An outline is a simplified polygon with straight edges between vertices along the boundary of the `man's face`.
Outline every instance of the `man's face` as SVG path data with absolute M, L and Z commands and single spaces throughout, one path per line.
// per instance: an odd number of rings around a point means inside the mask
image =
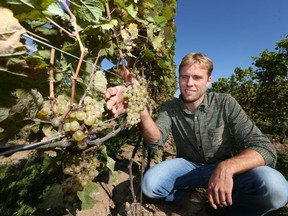
M 212 77 L 208 75 L 207 69 L 205 69 L 201 68 L 199 64 L 197 63 L 190 66 L 186 66 L 182 67 L 180 72 L 179 81 L 180 90 L 183 100 L 184 103 L 193 103 L 199 105 L 202 101 L 203 100 L 206 89 L 210 84 L 212 79 Z

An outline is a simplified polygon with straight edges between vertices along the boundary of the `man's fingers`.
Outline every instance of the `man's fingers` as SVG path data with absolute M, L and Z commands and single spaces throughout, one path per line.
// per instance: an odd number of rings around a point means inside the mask
M 114 96 L 110 98 L 106 103 L 106 105 L 107 109 L 111 110 L 116 104 L 117 100 L 116 96 Z
M 208 194 L 208 200 L 213 209 L 217 209 L 217 206 L 214 202 L 214 200 L 211 194 Z
M 112 87 L 110 89 L 109 87 L 106 91 L 105 96 L 108 100 L 111 96 L 113 96 L 114 94 L 115 96 L 118 91 L 116 87 Z

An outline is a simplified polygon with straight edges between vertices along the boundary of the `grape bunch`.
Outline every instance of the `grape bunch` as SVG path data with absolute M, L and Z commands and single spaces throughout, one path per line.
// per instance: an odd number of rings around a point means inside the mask
M 124 89 L 123 94 L 124 100 L 128 101 L 128 106 L 126 110 L 127 112 L 127 122 L 128 128 L 130 128 L 140 122 L 140 113 L 144 110 L 149 98 L 147 90 L 145 84 L 144 86 L 145 81 L 144 77 L 139 84 L 134 84 L 130 85 Z
M 88 183 L 93 181 L 96 176 L 98 176 L 99 172 L 98 173 L 97 167 L 99 167 L 100 163 L 97 158 L 94 157 L 93 154 L 85 154 L 85 156 L 83 157 L 74 155 L 74 156 L 69 157 L 69 162 L 66 163 L 64 170 L 63 168 L 63 173 L 68 177 L 62 182 L 62 186 L 64 191 L 64 196 L 68 202 L 71 202 L 75 201 L 77 192 L 83 190 L 83 189 Z
M 52 112 L 50 101 L 44 101 L 42 109 L 38 112 L 37 117 L 43 120 L 50 121 L 51 125 L 55 128 L 59 128 L 60 124 L 62 125 L 63 132 L 72 137 L 73 140 L 77 142 L 78 149 L 85 149 L 87 146 L 85 139 L 89 133 L 89 129 L 97 127 L 97 123 L 101 120 L 103 111 L 104 111 L 103 105 L 103 101 L 87 96 L 83 99 L 83 104 L 79 105 L 75 105 L 71 110 L 66 117 L 62 123 L 60 118 L 69 110 L 70 104 L 69 98 L 63 95 L 60 95 L 55 99 L 56 103 L 56 110 L 57 116 Z

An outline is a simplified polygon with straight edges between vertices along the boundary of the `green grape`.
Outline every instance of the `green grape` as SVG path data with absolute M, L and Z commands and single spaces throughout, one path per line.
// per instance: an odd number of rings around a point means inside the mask
M 63 171 L 64 174 L 66 175 L 70 174 L 71 170 L 70 168 L 66 167 Z
M 76 118 L 81 121 L 82 121 L 87 117 L 85 112 L 83 111 L 80 111 L 76 112 Z
M 84 99 L 84 104 L 87 105 L 91 104 L 93 99 L 89 96 L 86 96 Z
M 76 112 L 75 111 L 71 111 L 69 114 L 69 118 L 75 119 L 76 117 Z
M 123 92 L 123 96 L 126 101 L 127 99 L 128 105 L 128 106 L 126 110 L 127 112 L 127 122 L 128 128 L 130 128 L 134 125 L 138 124 L 141 120 L 140 117 L 140 113 L 144 110 L 146 105 L 148 101 L 148 94 L 146 89 L 143 84 L 145 84 L 145 80 L 143 79 L 140 83 L 140 85 L 136 85 L 136 84 L 128 86 Z M 142 81 L 142 86 L 141 84 Z
M 94 115 L 87 115 L 88 117 L 84 119 L 84 123 L 89 126 L 92 126 L 96 121 L 96 116 Z
M 80 173 L 81 169 L 81 167 L 77 166 L 76 166 L 74 170 L 75 173 Z
M 81 150 L 88 148 L 87 147 L 87 143 L 85 142 L 78 142 L 77 144 L 77 148 Z
M 70 130 L 72 131 L 76 131 L 80 129 L 80 125 L 78 121 L 74 120 L 75 121 L 70 122 Z
M 61 104 L 60 103 L 57 107 L 57 112 L 61 115 L 62 115 L 66 112 L 67 108 L 65 105 Z
M 78 141 L 78 142 L 82 141 L 85 137 L 85 135 L 83 131 L 81 130 L 76 130 L 78 131 L 74 132 L 72 136 L 74 140 Z
M 37 113 L 41 116 L 47 116 L 50 112 L 50 108 L 48 107 L 44 107 Z
M 51 119 L 51 123 L 53 127 L 59 127 L 60 123 L 61 122 L 59 118 L 55 117 Z
M 81 186 L 84 187 L 88 184 L 88 181 L 86 180 L 84 180 L 80 182 Z
M 64 123 L 63 128 L 63 129 L 65 132 L 69 132 L 70 130 L 70 124 L 71 123 L 68 122 Z

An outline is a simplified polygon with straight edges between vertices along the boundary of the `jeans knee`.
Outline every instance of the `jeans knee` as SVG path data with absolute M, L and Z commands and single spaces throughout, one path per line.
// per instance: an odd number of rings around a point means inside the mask
M 264 197 L 267 206 L 271 206 L 271 209 L 278 209 L 284 206 L 288 201 L 288 185 L 287 181 L 283 175 L 278 171 L 274 169 L 272 169 L 269 174 L 271 175 L 262 175 L 263 184 L 266 192 Z
M 165 187 L 164 189 L 165 182 L 163 182 L 161 178 L 159 178 L 148 171 L 144 176 L 142 182 L 142 191 L 147 197 L 152 198 L 162 198 L 167 196 L 168 195 L 166 192 Z
M 269 192 L 270 202 L 271 208 L 276 210 L 284 206 L 288 201 L 288 184 L 286 180 L 284 179 L 281 184 L 279 181 L 279 184 L 274 183 L 274 185 L 269 188 Z

